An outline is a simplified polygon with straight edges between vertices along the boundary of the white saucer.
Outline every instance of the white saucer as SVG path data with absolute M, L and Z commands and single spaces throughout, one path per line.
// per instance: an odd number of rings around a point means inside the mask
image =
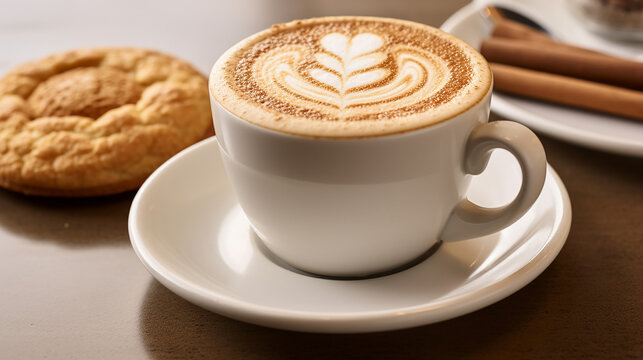
M 568 142 L 604 151 L 633 156 L 643 157 L 643 125 L 640 121 L 527 99 L 494 92 L 491 104 L 491 110 L 504 117 L 521 122 L 534 130 Z M 643 60 L 643 46 L 639 45 L 624 46 L 601 38 L 585 30 L 564 7 L 564 1 L 521 0 L 480 0 L 464 7 L 454 14 L 441 26 L 442 30 L 449 32 L 478 49 L 483 39 L 489 36 L 491 30 L 491 24 L 481 16 L 478 9 L 483 8 L 486 3 L 498 4 L 526 15 L 540 23 L 552 32 L 557 37 L 569 43 L 604 51 L 641 61 Z
M 493 303 L 513 293 L 534 279 L 552 262 L 565 242 L 571 222 L 571 208 L 566 190 L 556 173 L 549 167 L 543 192 L 530 211 L 516 223 L 499 233 L 487 237 L 442 245 L 432 256 L 410 269 L 388 276 L 365 280 L 331 280 L 311 277 L 287 270 L 270 261 L 255 242 L 255 238 L 231 190 L 220 159 L 216 139 L 212 138 L 190 147 L 165 163 L 143 185 L 133 201 L 129 218 L 129 231 L 132 244 L 138 256 L 154 277 L 178 295 L 206 309 L 236 319 L 265 326 L 298 331 L 344 333 L 380 331 L 412 327 L 444 320 L 468 313 Z M 503 151 L 495 151 L 487 172 L 474 179 L 469 198 L 483 205 L 495 206 L 510 200 L 518 190 L 520 174 L 516 161 Z

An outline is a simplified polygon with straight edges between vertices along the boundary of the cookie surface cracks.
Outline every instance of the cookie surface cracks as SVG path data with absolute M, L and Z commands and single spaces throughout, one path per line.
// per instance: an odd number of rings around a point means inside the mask
M 20 66 L 0 79 L 0 186 L 30 194 L 64 196 L 88 196 L 115 193 L 138 187 L 150 173 L 175 153 L 207 136 L 212 130 L 207 80 L 190 65 L 167 55 L 141 49 L 87 49 L 58 54 Z

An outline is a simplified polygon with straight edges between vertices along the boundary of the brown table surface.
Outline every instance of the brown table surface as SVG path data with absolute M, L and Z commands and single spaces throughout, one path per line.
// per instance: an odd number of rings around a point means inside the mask
M 149 275 L 132 250 L 127 231 L 127 216 L 134 193 L 102 198 L 73 200 L 26 197 L 0 189 L 0 359 L 204 358 L 245 359 L 335 358 L 342 359 L 377 358 L 387 359 L 426 358 L 568 358 L 643 358 L 643 255 L 643 160 L 599 152 L 567 144 L 540 134 L 549 161 L 566 185 L 572 202 L 573 220 L 568 240 L 560 254 L 545 272 L 520 291 L 497 303 L 468 315 L 439 323 L 406 330 L 356 335 L 319 335 L 275 330 L 238 322 L 201 309 L 173 294 Z M 243 23 L 244 7 L 251 8 L 246 2 L 229 1 L 221 4 L 227 8 L 212 15 L 219 27 L 229 25 L 231 30 L 208 38 L 218 38 L 212 57 L 240 38 L 271 23 L 296 18 L 333 14 L 358 14 L 406 18 L 438 26 L 466 1 L 443 2 L 423 0 L 368 1 L 328 0 L 321 2 L 274 0 L 251 18 L 258 24 Z

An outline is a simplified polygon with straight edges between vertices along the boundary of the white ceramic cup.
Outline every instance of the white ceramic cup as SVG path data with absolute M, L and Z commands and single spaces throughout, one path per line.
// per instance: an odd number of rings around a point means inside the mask
M 225 169 L 249 222 L 266 247 L 284 262 L 304 271 L 329 276 L 365 276 L 400 267 L 416 259 L 441 240 L 446 242 L 472 238 L 496 232 L 513 223 L 527 211 L 540 194 L 546 174 L 546 160 L 542 145 L 531 131 L 518 123 L 503 121 L 488 123 L 489 106 L 491 95 L 492 90 L 475 106 L 446 121 L 417 130 L 394 135 L 348 139 L 330 139 L 296 136 L 267 129 L 250 123 L 227 111 L 211 96 L 216 133 Z M 472 175 L 483 172 L 493 148 L 505 148 L 517 158 L 522 170 L 522 185 L 518 195 L 510 204 L 499 208 L 483 208 L 466 200 L 466 194 Z

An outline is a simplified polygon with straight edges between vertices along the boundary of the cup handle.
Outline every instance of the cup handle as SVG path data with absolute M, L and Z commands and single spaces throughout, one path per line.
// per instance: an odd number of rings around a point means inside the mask
M 442 231 L 440 238 L 446 242 L 462 240 L 481 236 L 496 232 L 515 222 L 531 207 L 538 197 L 544 184 L 547 164 L 544 150 L 542 145 L 535 134 L 523 125 L 509 121 L 496 121 L 478 125 L 471 133 L 467 141 L 463 167 L 466 173 L 474 175 L 480 174 L 486 168 L 491 152 L 495 147 L 505 149 L 513 154 L 519 162 L 522 173 L 522 183 L 519 193 L 512 202 L 504 206 L 493 208 L 482 207 L 473 203 L 466 198 L 457 205 L 450 215 Z

